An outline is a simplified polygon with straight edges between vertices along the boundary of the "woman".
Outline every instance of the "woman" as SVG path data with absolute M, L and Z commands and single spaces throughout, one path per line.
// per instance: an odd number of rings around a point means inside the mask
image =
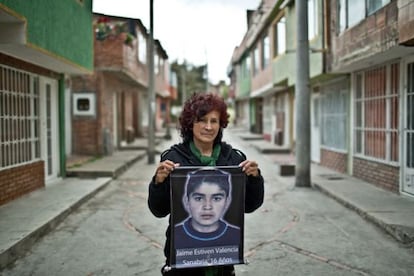
M 262 205 L 264 196 L 264 181 L 257 164 L 255 161 L 247 160 L 245 155 L 240 150 L 234 149 L 228 144 L 222 141 L 223 129 L 227 127 L 229 121 L 226 104 L 222 98 L 217 95 L 208 93 L 193 94 L 191 98 L 186 101 L 179 119 L 182 142 L 173 146 L 161 154 L 161 160 L 156 169 L 155 175 L 149 185 L 149 193 L 148 204 L 151 211 L 156 217 L 164 217 L 170 214 L 170 188 L 169 175 L 172 170 L 179 166 L 230 166 L 239 165 L 247 176 L 246 181 L 245 213 L 251 213 Z M 163 275 L 190 275 L 194 276 L 215 275 L 234 275 L 234 266 L 221 266 L 215 267 L 172 270 L 168 272 L 162 270 Z M 164 253 L 166 257 L 166 266 L 169 266 L 171 234 L 170 233 L 171 221 L 166 233 L 166 243 L 164 249 Z

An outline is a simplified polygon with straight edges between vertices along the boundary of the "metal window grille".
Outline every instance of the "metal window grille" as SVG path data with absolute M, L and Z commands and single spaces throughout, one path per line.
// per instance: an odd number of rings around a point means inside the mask
M 398 162 L 399 158 L 398 152 L 399 142 L 398 136 L 399 114 L 399 63 L 383 66 L 360 73 L 356 77 L 356 85 L 354 102 L 355 108 L 355 120 L 354 124 L 355 142 L 355 153 L 365 157 L 388 162 Z
M 39 86 L 38 77 L 29 73 L 9 67 L 0 65 L 0 170 L 30 162 L 40 158 L 40 143 L 39 98 Z

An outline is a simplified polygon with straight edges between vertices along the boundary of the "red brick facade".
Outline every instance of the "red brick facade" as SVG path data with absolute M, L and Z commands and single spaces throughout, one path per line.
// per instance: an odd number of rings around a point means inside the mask
M 397 193 L 399 192 L 399 167 L 396 167 L 385 164 L 358 158 L 353 158 L 353 174 L 354 176 L 377 186 L 384 189 Z
M 386 51 L 390 49 L 398 44 L 398 12 L 397 1 L 391 1 L 387 6 L 371 15 L 366 17 L 366 19 L 346 30 L 338 36 L 335 28 L 331 28 L 332 40 L 332 68 L 333 71 L 340 70 L 349 66 L 354 65 L 363 60 Z M 337 20 L 337 9 L 331 9 L 331 17 Z M 331 26 L 334 27 L 337 22 L 334 21 Z
M 122 144 L 131 142 L 137 137 L 142 137 L 145 129 L 144 119 L 148 112 L 147 107 L 148 83 L 149 79 L 148 62 L 138 56 L 139 43 L 136 36 L 126 44 L 127 33 L 112 34 L 100 40 L 95 39 L 94 48 L 94 61 L 95 71 L 93 75 L 72 77 L 72 93 L 94 93 L 96 100 L 96 116 L 72 116 L 72 123 L 73 131 L 72 136 L 73 154 L 100 155 L 110 154 Z M 156 93 L 162 96 L 157 101 L 158 106 L 156 110 L 160 112 L 161 103 L 169 104 L 168 70 L 169 66 L 166 55 L 159 41 L 155 40 L 155 49 L 158 59 L 154 59 L 159 62 L 153 65 L 158 69 L 154 81 Z M 139 20 L 135 20 L 137 33 L 143 34 L 139 37 L 148 37 L 145 28 Z M 112 24 L 126 24 L 126 18 L 104 16 Z M 157 113 L 157 119 L 162 119 L 162 115 Z M 99 18 L 100 14 L 95 16 Z
M 40 160 L 31 163 L 0 170 L 0 205 L 2 205 L 37 189 L 45 187 L 44 162 Z M 58 78 L 58 74 L 49 70 L 0 53 L 0 63 L 17 69 L 22 70 L 51 78 Z
M 349 156 L 345 153 L 341 153 L 332 151 L 325 149 L 321 149 L 320 163 L 321 165 L 342 173 L 347 173 L 347 156 Z
M 0 171 L 0 205 L 2 205 L 28 193 L 45 186 L 44 163 L 43 161 L 39 161 L 32 163 L 28 164 L 3 170 Z
M 73 153 L 85 155 L 98 155 L 107 154 L 107 142 L 113 142 L 114 135 L 117 135 L 117 141 L 129 141 L 140 134 L 138 122 L 138 88 L 130 83 L 118 79 L 115 75 L 108 72 L 97 72 L 92 76 L 87 76 L 72 78 L 72 93 L 93 92 L 96 96 L 96 116 L 73 116 L 72 120 L 73 134 L 72 132 Z M 114 109 L 114 102 L 116 99 L 116 112 Z M 112 147 L 118 147 L 118 145 L 109 145 Z M 111 139 L 111 141 L 105 141 L 105 139 Z M 116 117 L 117 123 L 113 122 Z M 116 124 L 117 130 L 113 129 Z

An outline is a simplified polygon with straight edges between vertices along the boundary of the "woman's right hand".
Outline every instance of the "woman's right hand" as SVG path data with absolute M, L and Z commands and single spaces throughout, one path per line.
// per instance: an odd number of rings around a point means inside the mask
M 175 168 L 179 166 L 179 163 L 175 163 L 169 160 L 165 160 L 165 161 L 159 163 L 156 170 L 155 177 L 155 184 L 160 184 L 165 181 L 165 180 L 168 176 Z

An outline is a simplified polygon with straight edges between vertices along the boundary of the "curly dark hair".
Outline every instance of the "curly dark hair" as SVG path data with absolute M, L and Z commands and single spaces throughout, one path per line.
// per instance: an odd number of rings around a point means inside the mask
M 223 129 L 227 127 L 229 120 L 229 115 L 227 112 L 227 106 L 223 98 L 216 94 L 210 93 L 194 93 L 190 98 L 185 101 L 183 109 L 179 118 L 179 126 L 180 134 L 183 139 L 183 143 L 187 143 L 193 140 L 193 124 L 199 121 L 207 114 L 212 111 L 218 111 L 220 114 L 220 129 L 218 134 L 214 141 L 214 144 L 217 144 L 221 142 L 223 134 Z

